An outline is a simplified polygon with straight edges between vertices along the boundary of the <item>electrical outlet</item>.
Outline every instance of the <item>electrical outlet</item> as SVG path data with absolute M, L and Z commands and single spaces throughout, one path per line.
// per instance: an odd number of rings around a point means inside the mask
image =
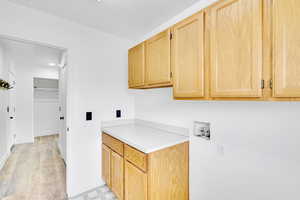
M 86 121 L 91 121 L 92 119 L 92 112 L 86 112 Z
M 116 118 L 121 118 L 121 110 L 116 110 Z

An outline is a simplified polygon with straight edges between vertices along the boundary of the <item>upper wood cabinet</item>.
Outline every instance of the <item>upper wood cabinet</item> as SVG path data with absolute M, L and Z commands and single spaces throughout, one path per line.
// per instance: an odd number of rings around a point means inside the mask
M 129 70 L 128 73 L 129 87 L 131 88 L 140 87 L 144 85 L 145 83 L 145 44 L 143 43 L 140 44 L 130 49 L 128 53 L 128 66 Z
M 170 41 L 170 29 L 167 30 L 158 34 L 150 39 L 146 41 L 146 83 L 149 85 L 171 85 L 171 77 L 170 50 L 171 46 Z
M 273 20 L 272 18 L 273 24 L 273 97 L 300 97 L 300 33 L 299 35 L 300 29 L 299 23 L 300 17 L 300 0 L 273 0 L 273 14 L 272 12 Z
M 129 63 L 133 63 L 138 60 L 139 65 L 129 65 L 129 86 L 135 88 L 153 88 L 173 85 L 174 99 L 233 100 L 300 101 L 300 30 L 299 26 L 300 12 L 300 1 L 296 0 L 220 0 L 196 14 L 183 20 L 167 30 L 153 37 L 139 45 L 139 54 L 135 57 L 132 48 L 129 53 Z M 143 66 L 136 69 L 132 66 Z M 170 29 L 172 33 L 170 38 Z
M 210 44 L 211 96 L 214 97 L 262 97 L 262 92 L 261 83 L 263 78 L 262 77 L 262 0 L 225 0 L 227 1 L 222 1 L 209 9 L 209 20 Z
M 205 82 L 205 77 L 204 54 L 204 14 L 205 13 L 201 12 L 175 25 L 172 29 L 172 58 L 173 80 L 173 92 L 175 98 L 188 97 L 194 98 L 195 97 L 204 97 L 205 93 L 205 88 L 204 90 Z

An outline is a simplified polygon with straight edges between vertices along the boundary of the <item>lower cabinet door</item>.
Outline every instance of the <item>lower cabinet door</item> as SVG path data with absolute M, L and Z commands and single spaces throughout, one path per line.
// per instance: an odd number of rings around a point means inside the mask
M 127 161 L 125 161 L 125 200 L 147 200 L 147 175 L 141 170 L 136 167 L 132 164 Z
M 111 151 L 107 146 L 103 145 L 102 146 L 102 177 L 106 184 L 110 187 L 111 185 L 111 175 L 110 177 L 111 171 Z
M 111 156 L 111 188 L 115 195 L 117 196 L 118 200 L 123 200 L 124 192 L 124 161 L 123 157 L 112 151 Z

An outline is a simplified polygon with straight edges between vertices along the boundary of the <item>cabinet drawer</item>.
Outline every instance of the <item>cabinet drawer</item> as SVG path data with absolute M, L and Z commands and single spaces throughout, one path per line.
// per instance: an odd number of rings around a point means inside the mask
M 124 154 L 124 147 L 122 142 L 104 133 L 102 135 L 102 142 L 109 147 L 114 151 L 119 154 L 123 156 Z
M 146 154 L 135 149 L 125 144 L 124 146 L 125 158 L 126 159 L 139 168 L 144 171 L 147 171 L 147 154 Z

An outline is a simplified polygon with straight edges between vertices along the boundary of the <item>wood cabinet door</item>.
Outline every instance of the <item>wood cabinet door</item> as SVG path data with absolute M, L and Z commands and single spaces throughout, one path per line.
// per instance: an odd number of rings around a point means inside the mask
M 205 13 L 201 12 L 177 24 L 173 27 L 172 52 L 173 85 L 173 89 L 174 97 L 204 97 L 204 34 L 204 14 Z
M 300 31 L 299 21 L 300 19 L 300 0 L 273 0 L 273 57 L 273 97 L 300 97 Z
M 225 0 L 227 1 L 222 1 L 211 8 L 209 14 L 210 50 L 211 78 L 211 97 L 262 97 L 262 91 L 261 85 L 262 79 L 262 0 Z
M 159 84 L 164 84 L 171 83 L 171 75 L 170 54 L 170 31 L 169 29 L 159 34 L 146 41 L 146 84 L 152 85 Z
M 129 72 L 128 70 L 129 87 L 131 88 L 143 86 L 145 81 L 145 47 L 144 43 L 142 43 L 138 45 L 129 50 L 128 57 L 128 66 Z
M 125 200 L 147 200 L 147 175 L 141 170 L 136 167 L 132 164 L 127 161 L 125 161 Z
M 113 192 L 114 192 L 118 199 L 119 200 L 123 200 L 124 192 L 124 161 L 123 157 L 112 151 L 111 156 L 111 188 Z
M 111 151 L 107 146 L 103 145 L 102 145 L 102 177 L 106 184 L 110 187 L 111 185 Z

